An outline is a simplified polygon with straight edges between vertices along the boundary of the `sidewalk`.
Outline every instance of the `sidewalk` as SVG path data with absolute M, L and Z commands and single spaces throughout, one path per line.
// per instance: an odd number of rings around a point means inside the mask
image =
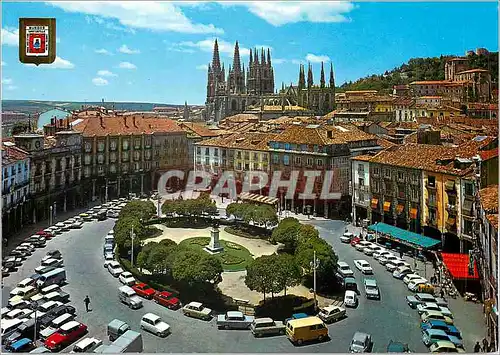
M 8 245 L 2 247 L 2 254 L 6 255 L 11 252 L 14 248 L 24 241 L 25 239 L 39 231 L 49 227 L 49 220 L 47 219 L 38 222 L 34 224 L 30 224 L 25 226 L 19 230 L 16 234 L 11 235 L 8 239 Z M 70 210 L 66 212 L 59 212 L 54 218 L 53 224 L 60 222 L 79 214 L 84 212 L 91 208 L 100 204 L 100 200 L 96 200 L 95 202 L 90 202 L 87 207 L 77 208 Z

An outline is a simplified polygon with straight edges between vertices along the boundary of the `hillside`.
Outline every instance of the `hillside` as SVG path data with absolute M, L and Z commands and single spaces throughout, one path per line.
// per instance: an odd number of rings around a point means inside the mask
M 52 101 L 21 100 L 2 100 L 2 111 L 16 111 L 28 113 L 44 112 L 56 108 L 60 108 L 68 110 L 74 110 L 79 109 L 84 105 L 101 106 L 103 105 L 108 108 L 112 108 L 113 107 L 118 110 L 141 111 L 151 111 L 153 107 L 158 106 L 183 107 L 183 105 L 175 105 L 151 103 L 120 102 L 105 102 L 104 104 L 101 102 L 74 102 Z
M 447 60 L 456 56 L 449 56 L 445 56 L 426 58 L 412 58 L 406 63 L 389 71 L 387 71 L 382 75 L 373 75 L 359 79 L 354 82 L 347 82 L 340 86 L 339 92 L 350 90 L 375 90 L 390 91 L 394 85 L 407 84 L 413 81 L 428 80 L 444 80 L 444 67 Z M 469 56 L 471 68 L 479 68 L 490 69 L 493 81 L 498 83 L 498 52 L 492 52 L 487 55 L 473 55 Z

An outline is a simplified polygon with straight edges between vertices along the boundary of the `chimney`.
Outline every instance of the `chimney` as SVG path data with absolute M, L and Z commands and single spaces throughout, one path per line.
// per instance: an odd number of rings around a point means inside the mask
M 124 124 L 126 128 L 128 128 L 127 123 L 127 118 L 128 117 L 124 116 Z
M 136 118 L 134 115 L 133 117 L 133 126 L 137 128 L 136 122 Z
M 55 122 L 55 118 L 51 118 L 51 126 L 54 126 Z
M 105 129 L 103 121 L 103 117 L 99 115 L 100 121 L 100 125 L 103 129 L 104 127 Z

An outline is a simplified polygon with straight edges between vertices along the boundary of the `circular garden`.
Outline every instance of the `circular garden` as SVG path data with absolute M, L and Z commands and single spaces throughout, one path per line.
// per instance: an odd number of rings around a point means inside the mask
M 249 263 L 253 261 L 252 254 L 244 247 L 236 243 L 223 240 L 220 240 L 220 244 L 224 249 L 222 252 L 212 255 L 220 260 L 224 271 L 244 271 Z M 179 244 L 179 246 L 184 246 L 192 249 L 201 250 L 210 243 L 210 237 L 196 237 L 183 240 Z

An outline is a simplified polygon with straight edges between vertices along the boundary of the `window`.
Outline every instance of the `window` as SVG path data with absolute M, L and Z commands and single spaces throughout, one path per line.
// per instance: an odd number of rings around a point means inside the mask
M 219 148 L 215 148 L 214 151 L 214 156 L 218 157 L 218 152 L 219 154 L 218 149 Z
M 237 154 L 237 159 L 241 159 L 241 151 L 238 151 Z
M 398 171 L 397 175 L 399 180 L 403 180 L 404 178 L 404 173 L 399 171 Z
M 253 156 L 253 160 L 256 161 L 258 160 L 258 153 L 254 153 Z
M 285 150 L 290 150 L 290 144 L 289 143 L 285 143 Z
M 205 148 L 205 155 L 209 155 L 209 148 L 207 148 L 209 147 Z
M 466 182 L 464 187 L 465 191 L 464 191 L 466 196 L 467 195 L 472 196 L 474 193 L 473 184 L 468 182 Z
M 379 168 L 377 167 L 378 168 L 374 168 L 373 171 L 374 174 L 377 175 L 379 174 Z
M 275 164 L 279 164 L 279 155 L 277 154 L 273 154 L 273 163 Z
M 468 235 L 472 235 L 473 225 L 472 221 L 465 219 L 463 221 L 464 230 L 464 234 Z
M 197 147 L 197 150 L 196 151 L 198 155 L 201 155 L 201 147 Z
M 218 160 L 215 160 L 214 162 L 214 166 L 218 167 L 219 165 L 219 164 Z
M 249 171 L 249 163 L 245 163 L 245 171 Z
M 126 140 L 123 140 L 122 145 L 123 150 L 128 150 L 129 146 L 129 144 L 128 140 L 124 139 Z
M 283 164 L 285 165 L 289 165 L 290 161 L 289 163 L 289 157 L 288 155 L 284 155 L 283 158 Z
M 385 169 L 384 173 L 385 171 L 385 177 L 390 178 L 391 176 L 391 171 L 389 169 Z
M 210 164 L 209 157 L 206 157 L 205 160 L 205 164 L 208 165 Z
M 126 152 L 122 152 L 122 160 L 124 161 L 128 161 L 129 157 L 129 156 L 128 152 L 124 151 Z
M 140 158 L 140 153 L 139 151 L 135 151 L 134 154 L 134 160 L 139 160 Z
M 141 140 L 140 138 L 136 138 L 134 142 L 134 145 L 135 149 L 139 149 L 141 145 Z
M 104 162 L 104 156 L 103 154 L 99 154 L 98 157 L 98 162 L 99 164 L 103 164 Z
M 428 176 L 428 185 L 432 187 L 433 187 L 437 186 L 434 184 L 436 184 L 435 177 L 433 176 Z
M 418 200 L 419 196 L 418 190 L 414 188 L 412 188 L 411 191 L 411 198 L 414 200 Z
M 237 170 L 241 170 L 242 165 L 239 161 L 237 164 Z
M 100 152 L 104 151 L 105 145 L 104 141 L 99 141 L 98 144 L 98 151 Z
M 313 159 L 311 158 L 307 158 L 307 166 L 309 166 L 309 167 L 313 165 Z
M 323 159 L 317 159 L 317 166 L 321 166 L 319 167 L 323 166 Z
M 151 138 L 149 137 L 145 137 L 145 145 L 146 147 L 150 147 L 151 145 Z
M 300 165 L 301 163 L 301 157 L 297 156 L 296 158 L 295 156 L 295 164 Z
M 244 154 L 244 158 L 245 160 L 249 160 L 250 155 L 249 152 L 245 152 Z
M 363 178 L 359 178 L 358 181 L 359 186 L 364 186 L 364 179 Z

